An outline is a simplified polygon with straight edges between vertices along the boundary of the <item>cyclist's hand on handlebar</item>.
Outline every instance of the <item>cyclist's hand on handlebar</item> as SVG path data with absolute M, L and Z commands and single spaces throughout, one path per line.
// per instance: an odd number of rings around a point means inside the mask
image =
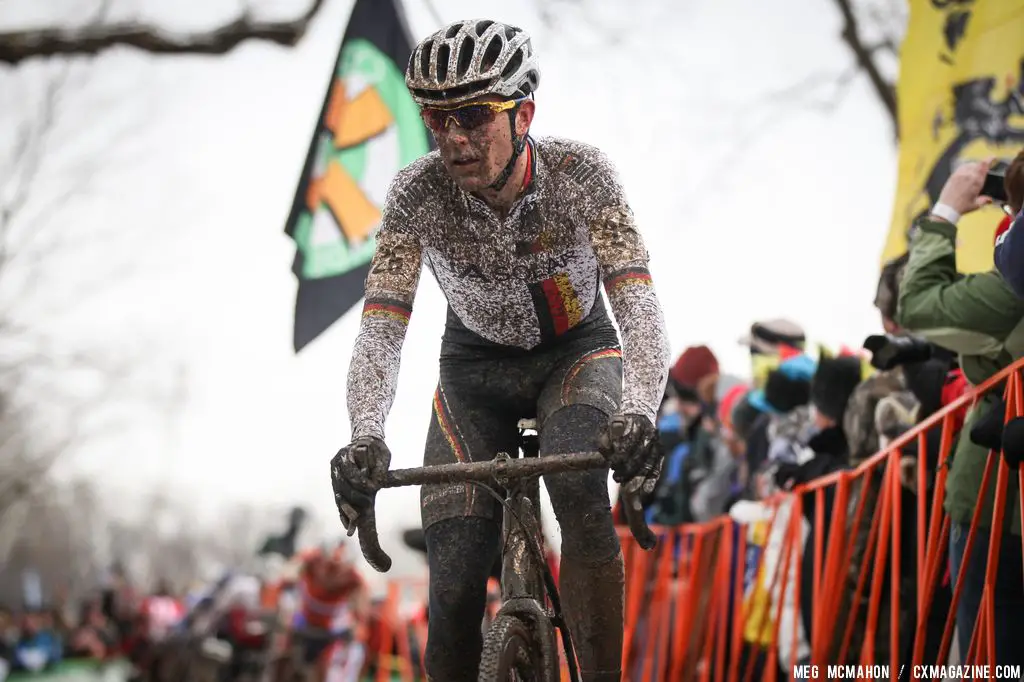
M 331 473 L 333 490 L 341 521 L 349 535 L 353 534 L 361 518 L 372 513 L 376 493 L 383 485 L 390 465 L 391 453 L 383 441 L 374 437 L 359 438 L 340 450 L 331 461 Z
M 598 449 L 606 457 L 613 472 L 613 479 L 618 483 L 623 484 L 632 493 L 652 493 L 660 475 L 663 458 L 657 432 L 654 426 L 646 416 L 634 414 L 621 414 L 613 416 L 601 430 L 598 439 Z
M 647 524 L 642 500 L 653 493 L 661 473 L 663 457 L 657 431 L 648 418 L 641 415 L 614 415 L 599 433 L 598 449 L 607 459 L 614 472 L 614 480 L 620 483 L 620 497 L 631 533 L 643 549 L 650 550 L 656 546 L 657 538 Z
M 381 549 L 377 532 L 374 505 L 376 494 L 385 484 L 391 458 L 390 451 L 381 439 L 372 437 L 358 438 L 337 453 L 331 462 L 332 483 L 341 521 L 350 536 L 358 530 L 360 547 L 363 555 L 372 568 L 380 572 L 387 572 L 392 564 L 390 557 Z

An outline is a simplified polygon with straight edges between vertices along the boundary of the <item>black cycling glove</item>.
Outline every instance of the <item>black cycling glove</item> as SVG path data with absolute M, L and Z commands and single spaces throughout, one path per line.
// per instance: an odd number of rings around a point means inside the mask
M 341 521 L 350 536 L 355 530 L 357 521 L 365 515 L 372 514 L 376 493 L 383 485 L 390 466 L 391 455 L 389 450 L 382 440 L 372 437 L 355 439 L 351 444 L 341 449 L 331 461 L 331 474 L 333 490 Z
M 657 431 L 651 422 L 646 416 L 634 414 L 620 414 L 612 417 L 606 425 L 601 428 L 598 439 L 598 449 L 606 457 L 613 472 L 613 479 L 620 484 L 626 483 L 632 492 L 643 492 L 649 495 L 653 490 L 660 476 L 663 458 Z

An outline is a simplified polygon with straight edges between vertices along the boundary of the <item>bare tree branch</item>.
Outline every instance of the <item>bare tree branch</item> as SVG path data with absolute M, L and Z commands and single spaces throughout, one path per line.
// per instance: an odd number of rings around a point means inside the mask
M 75 266 L 87 252 L 106 248 L 99 238 L 125 240 L 125 236 L 103 227 L 96 229 L 68 229 L 75 221 L 68 211 L 75 201 L 96 190 L 104 163 L 111 163 L 113 135 L 97 137 L 92 147 L 75 144 L 81 154 L 55 162 L 50 150 L 60 147 L 70 135 L 77 144 L 80 128 L 67 128 L 61 113 L 84 105 L 72 100 L 71 82 L 80 89 L 92 71 L 64 62 L 56 65 L 56 75 L 50 78 L 36 104 L 23 119 L 4 159 L 0 159 L 0 332 L 8 332 L 7 337 L 24 337 L 27 331 L 22 324 L 18 330 L 8 328 L 20 312 L 28 310 L 38 319 L 57 319 L 74 310 L 80 302 L 119 285 L 145 267 L 136 258 L 109 261 L 105 267 L 95 272 L 84 270 L 73 279 L 74 296 L 66 296 L 67 288 L 49 286 L 51 277 L 69 272 L 79 273 Z M 119 126 L 117 140 L 121 141 L 128 126 Z M 139 116 L 139 126 L 147 117 Z
M 830 72 L 823 72 L 812 74 L 789 86 L 769 92 L 759 98 L 758 104 L 771 103 L 799 104 L 806 107 L 827 113 L 834 111 L 842 101 L 859 70 L 858 64 L 854 64 L 840 73 Z M 824 97 L 820 97 L 820 91 L 826 87 L 831 88 L 831 93 Z
M 908 10 L 906 0 L 886 0 L 881 4 L 868 5 L 867 12 L 872 22 L 884 36 L 880 42 L 884 44 L 885 48 L 895 57 L 899 57 L 899 46 L 903 37 L 908 17 Z
M 886 37 L 868 48 L 868 49 L 871 54 L 875 54 L 884 50 L 895 56 L 898 56 L 898 46 L 890 37 Z
M 50 398 L 62 407 L 65 414 L 59 429 L 52 429 L 47 438 L 38 436 L 39 428 L 33 421 L 33 411 L 27 408 L 3 415 L 1 424 L 4 432 L 0 442 L 0 466 L 4 475 L 0 478 L 0 526 L 19 505 L 35 496 L 40 488 L 50 483 L 50 473 L 62 457 L 84 442 L 90 442 L 108 435 L 122 432 L 125 425 L 121 419 L 97 419 L 97 405 L 109 404 L 115 396 L 122 401 L 145 400 L 148 408 L 180 401 L 181 388 L 177 386 L 168 387 L 167 395 L 154 395 L 154 390 L 132 391 L 132 386 L 126 386 L 129 377 L 116 377 L 99 376 L 101 387 L 78 399 L 50 391 Z M 67 381 L 68 371 L 60 371 L 55 374 Z
M 36 29 L 0 33 L 0 63 L 16 65 L 30 58 L 49 58 L 57 56 L 94 56 L 117 46 L 131 47 L 151 54 L 162 55 L 224 55 L 247 41 L 263 41 L 287 47 L 295 46 L 307 31 L 313 19 L 326 4 L 326 0 L 313 0 L 308 9 L 297 18 L 283 21 L 265 21 L 253 18 L 248 10 L 232 22 L 204 32 L 175 35 L 157 27 L 131 22 L 95 25 L 72 29 Z
M 6 567 L 39 567 L 45 582 L 76 587 L 104 560 L 93 543 L 97 533 L 80 515 L 81 501 L 60 499 L 67 491 L 57 470 L 68 454 L 133 426 L 139 409 L 170 422 L 183 399 L 182 367 L 171 360 L 159 375 L 147 376 L 141 370 L 154 366 L 150 351 L 107 345 L 107 339 L 89 343 L 52 333 L 50 321 L 65 319 L 57 301 L 26 294 L 53 290 L 49 275 L 64 275 L 76 266 L 64 257 L 81 257 L 83 242 L 94 242 L 96 235 L 69 228 L 70 222 L 63 219 L 65 206 L 94 188 L 96 158 L 110 159 L 85 150 L 83 167 L 62 157 L 58 173 L 50 153 L 60 145 L 63 127 L 62 110 L 73 108 L 67 97 L 74 65 L 61 61 L 46 70 L 57 75 L 29 97 L 10 96 L 7 111 L 29 105 L 22 122 L 12 122 L 13 133 L 0 160 L 0 592 L 8 587 Z M 96 54 L 116 45 L 130 45 L 158 53 L 220 54 L 244 40 L 265 40 L 287 45 L 296 43 L 326 0 L 315 0 L 301 19 L 277 23 L 254 21 L 246 10 L 238 21 L 205 34 L 173 37 L 135 24 L 105 24 L 111 0 L 101 0 L 99 10 L 86 28 L 0 34 L 0 62 L 16 64 L 28 58 Z M 224 544 L 199 535 L 190 527 L 187 509 L 176 510 L 176 528 L 160 545 L 161 556 L 195 576 L 194 560 L 188 558 L 197 546 Z M 71 301 L 78 306 L 118 272 L 109 262 L 95 280 L 76 281 Z M 133 552 L 146 552 L 145 542 L 139 542 Z M 108 539 L 117 546 L 116 532 Z
M 12 189 L 5 191 L 0 187 L 0 201 L 5 193 L 10 195 L 0 208 L 0 239 L 3 243 L 0 247 L 4 250 L 0 257 L 0 267 L 9 245 L 7 242 L 12 225 L 27 202 L 44 157 L 47 137 L 54 125 L 56 118 L 57 104 L 70 70 L 65 66 L 56 77 L 48 83 L 43 102 L 36 116 L 23 122 L 19 127 L 19 132 L 12 156 L 11 167 L 8 171 L 8 182 L 12 184 Z M 38 122 L 34 127 L 28 120 L 34 120 Z
M 873 49 L 866 44 L 861 34 L 859 23 L 850 0 L 835 0 L 844 20 L 844 26 L 841 36 L 853 53 L 860 69 L 866 73 L 880 101 L 885 108 L 891 120 L 895 137 L 899 137 L 896 91 L 895 84 L 886 79 L 883 75 L 876 60 L 877 48 Z

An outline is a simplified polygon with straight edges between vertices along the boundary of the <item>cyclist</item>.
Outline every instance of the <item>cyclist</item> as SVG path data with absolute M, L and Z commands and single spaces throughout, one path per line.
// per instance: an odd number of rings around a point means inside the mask
M 431 269 L 449 303 L 425 456 L 425 465 L 490 459 L 499 451 L 515 451 L 518 418 L 538 419 L 541 455 L 602 450 L 618 480 L 631 490 L 652 489 L 660 470 L 654 421 L 666 383 L 669 353 L 663 316 L 648 269 L 648 255 L 618 177 L 608 158 L 593 146 L 561 138 L 532 138 L 529 133 L 541 71 L 529 36 L 519 28 L 484 19 L 454 22 L 423 40 L 411 54 L 405 81 L 439 147 L 398 172 L 387 194 L 366 287 L 366 299 L 348 376 L 348 401 L 353 441 L 332 459 L 332 478 L 342 523 L 350 532 L 371 519 L 375 495 L 391 462 L 383 428 L 395 393 L 401 350 L 423 262 Z M 499 549 L 501 506 L 470 484 L 423 485 L 420 510 L 428 549 L 430 614 L 425 664 L 430 679 L 451 682 L 476 679 L 482 643 L 480 625 L 485 607 L 487 580 Z M 610 511 L 606 470 L 544 477 L 563 536 L 561 571 L 564 607 L 576 640 L 583 681 L 620 680 L 623 627 L 623 562 Z M 622 333 L 622 347 L 599 292 L 602 283 Z
M 308 636 L 300 640 L 303 664 L 318 670 L 318 678 L 328 682 L 356 682 L 359 678 L 365 658 L 365 624 L 368 618 L 370 598 L 367 586 L 351 562 L 345 557 L 346 547 L 341 543 L 331 551 L 317 548 L 303 552 L 298 580 L 299 602 L 292 624 L 296 632 L 306 630 Z
M 140 629 L 139 636 L 139 646 L 136 651 L 137 666 L 148 679 L 159 679 L 158 670 L 174 650 L 172 636 L 186 615 L 185 603 L 174 597 L 171 587 L 166 580 L 160 580 L 154 594 L 145 598 L 140 605 L 139 620 Z

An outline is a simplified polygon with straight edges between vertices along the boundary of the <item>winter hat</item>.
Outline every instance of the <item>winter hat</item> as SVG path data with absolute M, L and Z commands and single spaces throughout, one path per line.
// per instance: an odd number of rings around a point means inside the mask
M 717 359 L 711 350 L 706 345 L 701 345 L 687 348 L 679 357 L 669 372 L 669 376 L 678 388 L 694 390 L 705 377 L 719 373 L 719 367 Z
M 879 448 L 879 436 L 876 428 L 875 413 L 878 403 L 885 397 L 894 393 L 908 390 L 902 371 L 898 370 L 878 372 L 857 386 L 844 414 L 843 421 L 843 430 L 849 446 L 851 462 L 856 464 L 877 452 Z
M 751 327 L 748 334 L 740 339 L 740 344 L 749 347 L 752 354 L 777 354 L 781 345 L 803 350 L 806 340 L 804 329 L 790 320 L 780 318 L 755 322 Z
M 810 386 L 810 401 L 819 413 L 835 422 L 841 422 L 850 398 L 857 385 L 861 382 L 863 372 L 861 359 L 853 356 L 843 356 L 837 357 L 821 356 Z
M 790 345 L 790 343 L 770 343 L 762 339 L 754 338 L 751 342 L 751 348 L 750 355 L 752 384 L 754 388 L 764 388 L 769 373 L 778 368 L 779 364 L 786 360 L 804 353 L 804 341 L 798 341 L 799 345 Z
M 781 413 L 786 413 L 800 406 L 807 405 L 810 399 L 810 389 L 811 385 L 809 379 L 798 377 L 794 377 L 785 373 L 780 370 L 769 374 L 763 393 L 764 399 L 770 412 Z
M 764 388 L 753 391 L 750 398 L 750 403 L 760 411 L 776 414 L 782 414 L 809 403 L 811 392 L 811 381 L 816 369 L 816 363 L 809 355 L 801 354 L 783 361 L 776 370 L 769 372 Z
M 899 391 L 886 396 L 879 401 L 875 408 L 875 429 L 880 439 L 879 447 L 897 438 L 913 427 L 917 423 L 920 404 L 912 393 L 908 391 Z

